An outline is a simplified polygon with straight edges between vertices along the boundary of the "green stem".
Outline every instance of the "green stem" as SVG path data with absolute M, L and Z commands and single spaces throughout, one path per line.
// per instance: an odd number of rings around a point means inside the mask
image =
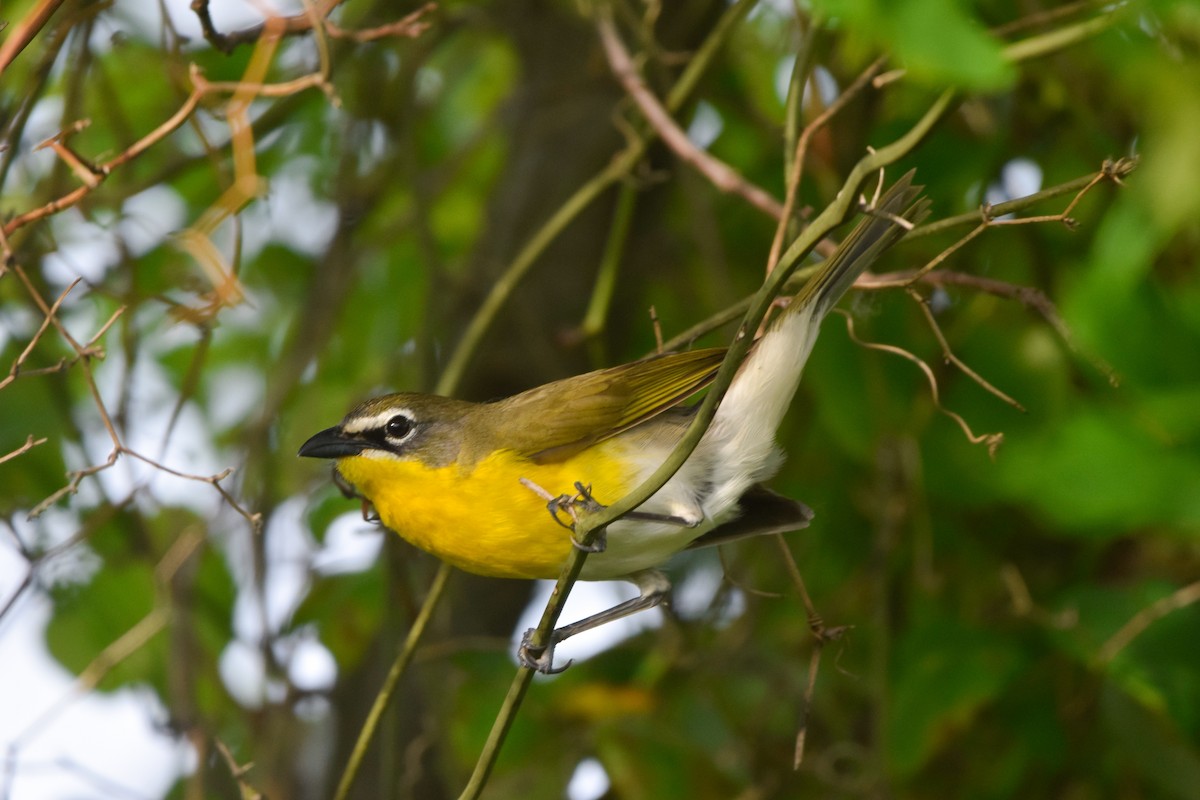
M 334 800 L 345 800 L 357 775 L 371 740 L 378 729 L 382 716 L 390 702 L 400 680 L 412 659 L 420 639 L 435 609 L 444 593 L 452 568 L 444 562 L 436 574 L 422 606 L 374 702 L 353 749 L 349 760 L 336 789 Z
M 796 60 L 794 64 L 786 99 L 784 143 L 783 149 L 784 165 L 783 177 L 786 184 L 792 175 L 797 141 L 800 131 L 800 121 L 804 92 L 815 60 L 818 35 L 822 26 L 815 14 L 810 13 L 800 41 Z M 804 11 L 799 2 L 795 2 L 795 13 L 798 22 L 804 19 Z
M 1107 173 L 1116 178 L 1121 178 L 1131 173 L 1136 167 L 1136 159 L 1122 159 L 1115 162 L 1112 167 L 1040 191 L 1029 195 L 993 205 L 988 208 L 989 217 L 994 219 L 1022 211 L 1042 201 L 1081 191 L 1095 181 L 1097 177 Z M 980 211 L 972 211 L 952 217 L 942 219 L 930 224 L 919 226 L 907 234 L 906 238 L 913 238 L 935 234 L 965 224 L 979 224 L 984 220 Z
M 612 223 L 601 260 L 588 308 L 580 327 L 580 335 L 586 339 L 591 339 L 603 331 L 611 303 L 636 201 L 637 191 L 631 183 L 625 183 L 619 193 Z
M 1068 26 L 1011 43 L 1004 48 L 1003 53 L 1010 62 L 1017 62 L 1057 52 L 1099 34 L 1115 23 L 1119 12 L 1114 11 Z

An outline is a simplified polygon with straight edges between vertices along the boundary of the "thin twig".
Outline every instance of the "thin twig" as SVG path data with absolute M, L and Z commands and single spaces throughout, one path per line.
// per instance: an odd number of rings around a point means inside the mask
M 0 457 L 0 465 L 19 456 L 48 441 L 45 437 L 35 439 L 34 434 L 29 434 L 24 444 L 12 451 Z
M 797 200 L 808 146 L 815 133 L 822 128 L 855 97 L 866 88 L 870 80 L 879 70 L 886 61 L 885 57 L 880 57 L 863 71 L 828 107 L 803 129 L 796 143 L 795 151 L 790 160 L 791 170 L 787 179 L 786 197 L 782 214 L 773 239 L 767 262 L 768 275 L 777 265 Z
M 63 290 L 53 304 L 45 312 L 41 323 L 38 329 L 30 339 L 26 346 L 11 365 L 9 373 L 0 383 L 1 390 L 19 376 L 22 366 L 33 350 L 42 336 L 49 327 L 58 310 L 70 292 L 81 282 L 83 278 L 77 278 Z
M 324 28 L 331 37 L 346 39 L 361 43 L 370 42 L 389 37 L 398 37 L 417 38 L 433 24 L 424 18 L 438 8 L 437 3 L 429 2 L 397 21 L 371 28 L 350 31 L 340 28 L 327 17 L 323 21 Z
M 322 60 L 318 71 L 292 80 L 275 83 L 262 83 L 261 78 L 238 81 L 207 81 L 196 65 L 192 63 L 189 73 L 193 88 L 179 109 L 163 123 L 111 159 L 99 165 L 87 166 L 67 148 L 61 145 L 61 135 L 45 143 L 66 159 L 77 173 L 82 169 L 86 174 L 83 184 L 72 191 L 37 208 L 14 217 L 2 227 L 5 238 L 25 225 L 52 215 L 77 204 L 107 179 L 113 170 L 132 160 L 176 130 L 189 120 L 203 98 L 210 94 L 231 94 L 244 103 L 256 96 L 269 97 L 289 96 L 310 88 L 321 88 L 329 97 L 334 98 L 332 86 L 328 81 L 329 67 L 327 50 L 322 44 L 319 48 Z M 271 53 L 280 37 L 290 32 L 313 29 L 313 13 L 320 13 L 320 8 L 295 17 L 271 17 L 255 29 L 251 41 L 267 40 Z M 395 29 L 386 35 L 396 35 L 399 30 L 414 31 L 403 35 L 417 35 L 425 29 L 418 18 L 434 8 L 434 4 L 429 4 L 388 27 Z M 201 17 L 202 27 L 207 14 L 207 0 L 195 0 L 193 7 Z M 342 0 L 325 0 L 326 14 Z M 263 74 L 261 69 L 255 68 L 255 74 Z
M 0 45 L 0 75 L 4 71 L 28 44 L 34 39 L 57 9 L 62 5 L 63 0 L 39 0 L 36 6 L 29 11 L 21 20 L 14 25 Z
M 9 236 L 18 229 L 38 220 L 51 216 L 77 204 L 104 182 L 113 170 L 129 162 L 176 130 L 189 119 L 205 96 L 211 93 L 237 92 L 248 88 L 264 96 L 281 96 L 324 84 L 324 78 L 314 74 L 300 79 L 279 84 L 261 84 L 247 87 L 235 82 L 206 82 L 196 66 L 192 64 L 191 73 L 194 88 L 177 111 L 164 122 L 113 158 L 94 168 L 95 179 L 39 207 L 15 216 L 3 226 L 4 235 Z
M 621 41 L 609 12 L 606 7 L 599 12 L 597 25 L 601 41 L 613 73 L 658 135 L 684 162 L 692 166 L 721 191 L 738 195 L 757 208 L 777 219 L 783 215 L 783 208 L 777 200 L 760 188 L 750 183 L 734 169 L 710 154 L 696 147 L 646 85 Z
M 942 350 L 944 359 L 955 366 L 986 391 L 1016 409 L 1022 412 L 1026 410 L 1019 402 L 993 385 L 976 372 L 954 354 L 931 309 L 928 299 L 921 295 L 910 287 L 905 291 L 917 304 L 939 343 Z
M 219 754 L 229 770 L 239 789 L 242 800 L 261 800 L 264 795 L 252 787 L 246 780 L 246 776 L 254 766 L 253 761 L 243 765 L 239 764 L 226 744 L 218 737 L 214 736 L 213 741 Z
M 870 342 L 860 339 L 855 332 L 852 317 L 840 309 L 834 309 L 835 313 L 842 314 L 846 320 L 849 336 L 854 342 L 866 348 L 894 354 L 906 359 L 917 365 L 926 377 L 929 384 L 932 398 L 937 410 L 955 421 L 972 444 L 986 444 L 990 456 L 994 458 L 996 451 L 1003 441 L 1003 433 L 993 433 L 976 435 L 962 416 L 946 408 L 941 404 L 937 380 L 932 370 L 925 361 L 908 351 L 896 346 Z
M 1153 623 L 1173 612 L 1200 601 L 1200 580 L 1179 588 L 1171 594 L 1140 610 L 1102 645 L 1098 653 L 1098 658 L 1101 663 L 1111 662 L 1118 654 Z
M 824 619 L 817 611 L 807 590 L 805 582 L 785 537 L 781 534 L 775 534 L 774 538 L 794 586 L 805 608 L 808 627 L 814 638 L 814 645 L 810 660 L 794 749 L 793 769 L 799 769 L 803 761 L 806 741 L 808 715 L 811 709 L 815 691 L 815 686 L 824 645 L 829 642 L 841 639 L 850 628 L 846 626 L 829 627 L 825 625 Z

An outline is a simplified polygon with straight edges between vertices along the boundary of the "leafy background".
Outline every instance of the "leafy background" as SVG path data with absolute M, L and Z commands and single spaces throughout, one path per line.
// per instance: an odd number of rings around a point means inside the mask
M 215 29 L 244 38 L 206 37 L 185 3 L 6 3 L 6 48 L 46 6 L 53 12 L 3 68 L 1 173 L 5 235 L 0 291 L 0 455 L 0 690 L 6 706 L 4 796 L 329 797 L 376 691 L 438 567 L 395 537 L 379 537 L 296 446 L 362 398 L 386 388 L 432 389 L 476 311 L 544 223 L 597 174 L 611 179 L 545 247 L 475 348 L 457 394 L 483 400 L 652 351 L 651 306 L 668 337 L 723 309 L 759 285 L 776 223 L 656 142 L 621 175 L 611 170 L 642 123 L 606 64 L 589 3 L 444 3 L 397 27 L 409 7 L 359 0 L 339 6 L 319 36 L 302 6 L 278 9 L 301 23 L 276 42 L 252 6 L 213 4 Z M 798 51 L 813 70 L 798 124 L 807 124 L 880 54 L 894 80 L 860 93 L 812 139 L 798 200 L 819 211 L 861 153 L 906 131 L 947 85 L 961 89 L 953 109 L 892 174 L 914 167 L 940 219 L 1096 173 L 1108 158 L 1140 157 L 1122 185 L 1103 179 L 1060 221 L 992 227 L 950 254 L 941 269 L 1042 291 L 1070 332 L 1067 340 L 1029 303 L 964 284 L 920 285 L 955 355 L 1026 408 L 1021 414 L 948 363 L 920 307 L 901 290 L 855 292 L 848 302 L 860 338 L 904 348 L 933 369 L 942 402 L 978 432 L 1004 434 L 993 457 L 941 412 L 913 362 L 855 344 L 840 317 L 829 319 L 781 437 L 790 459 L 773 486 L 812 505 L 817 522 L 787 539 L 821 618 L 847 632 L 823 647 L 811 707 L 804 701 L 815 641 L 774 543 L 757 541 L 676 560 L 670 569 L 683 594 L 668 617 L 531 688 L 488 787 L 488 796 L 571 797 L 1195 797 L 1200 781 L 1200 278 L 1195 267 L 1200 247 L 1200 14 L 1191 2 L 1080 3 L 828 0 L 812 4 L 616 4 L 620 33 L 661 98 L 727 14 L 741 14 L 675 119 L 702 146 L 778 199 L 785 191 L 786 93 Z M 511 641 L 532 586 L 455 574 L 356 783 L 357 797 L 455 797 L 471 771 L 514 671 Z M 903 243 L 879 270 L 915 270 L 970 232 L 971 222 Z M 616 256 L 615 287 L 595 330 L 581 330 L 606 247 Z M 154 133 L 194 92 L 190 63 L 211 83 L 175 129 Z M 127 773 L 111 753 L 137 729 L 146 743 Z M 1015 62 L 1009 44 L 1062 34 L 1062 43 Z M 1062 213 L 1071 193 L 1022 210 L 1024 217 Z M 95 184 L 68 207 L 47 206 L 88 179 Z M 87 170 L 120 158 L 145 135 L 149 146 L 106 172 Z M 56 150 L 38 144 L 89 119 Z M 791 766 L 800 729 L 808 745 L 800 769 Z M 616 224 L 620 202 L 632 203 L 627 233 Z

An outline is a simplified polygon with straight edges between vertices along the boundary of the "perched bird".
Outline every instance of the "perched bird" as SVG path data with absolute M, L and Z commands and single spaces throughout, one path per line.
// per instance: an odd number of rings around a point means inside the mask
M 556 579 L 574 544 L 566 511 L 572 500 L 609 504 L 624 496 L 664 462 L 687 428 L 695 409 L 680 404 L 712 382 L 726 352 L 723 347 L 660 355 L 546 384 L 502 400 L 482 404 L 418 393 L 392 393 L 358 404 L 339 424 L 315 434 L 298 450 L 301 456 L 336 459 L 336 473 L 374 507 L 382 522 L 414 545 L 470 573 L 509 578 Z M 742 364 L 701 441 L 677 473 L 637 510 L 607 527 L 603 550 L 589 555 L 580 576 L 586 580 L 630 579 L 640 587 L 639 597 L 554 632 L 549 648 L 539 655 L 522 648 L 522 662 L 547 671 L 553 644 L 588 628 L 662 602 L 670 585 L 655 567 L 688 547 L 805 527 L 813 515 L 804 505 L 775 494 L 758 485 L 775 474 L 783 459 L 774 437 L 794 394 L 823 319 L 863 270 L 906 232 L 901 220 L 917 223 L 928 212 L 908 174 L 891 188 L 767 327 Z

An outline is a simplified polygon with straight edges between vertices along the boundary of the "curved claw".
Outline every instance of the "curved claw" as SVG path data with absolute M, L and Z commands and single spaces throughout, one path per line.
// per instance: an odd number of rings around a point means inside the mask
M 521 666 L 534 670 L 542 674 L 557 674 L 563 672 L 573 664 L 573 659 L 569 659 L 566 663 L 557 668 L 553 666 L 554 639 L 545 647 L 536 648 L 532 645 L 531 640 L 535 629 L 531 628 L 526 631 L 523 636 L 517 652 L 517 658 Z M 536 650 L 537 656 L 533 655 Z
M 575 548 L 589 554 L 600 553 L 606 551 L 607 542 L 603 530 L 596 535 L 591 544 L 585 545 L 581 540 L 577 538 L 572 529 L 571 538 L 571 542 Z

